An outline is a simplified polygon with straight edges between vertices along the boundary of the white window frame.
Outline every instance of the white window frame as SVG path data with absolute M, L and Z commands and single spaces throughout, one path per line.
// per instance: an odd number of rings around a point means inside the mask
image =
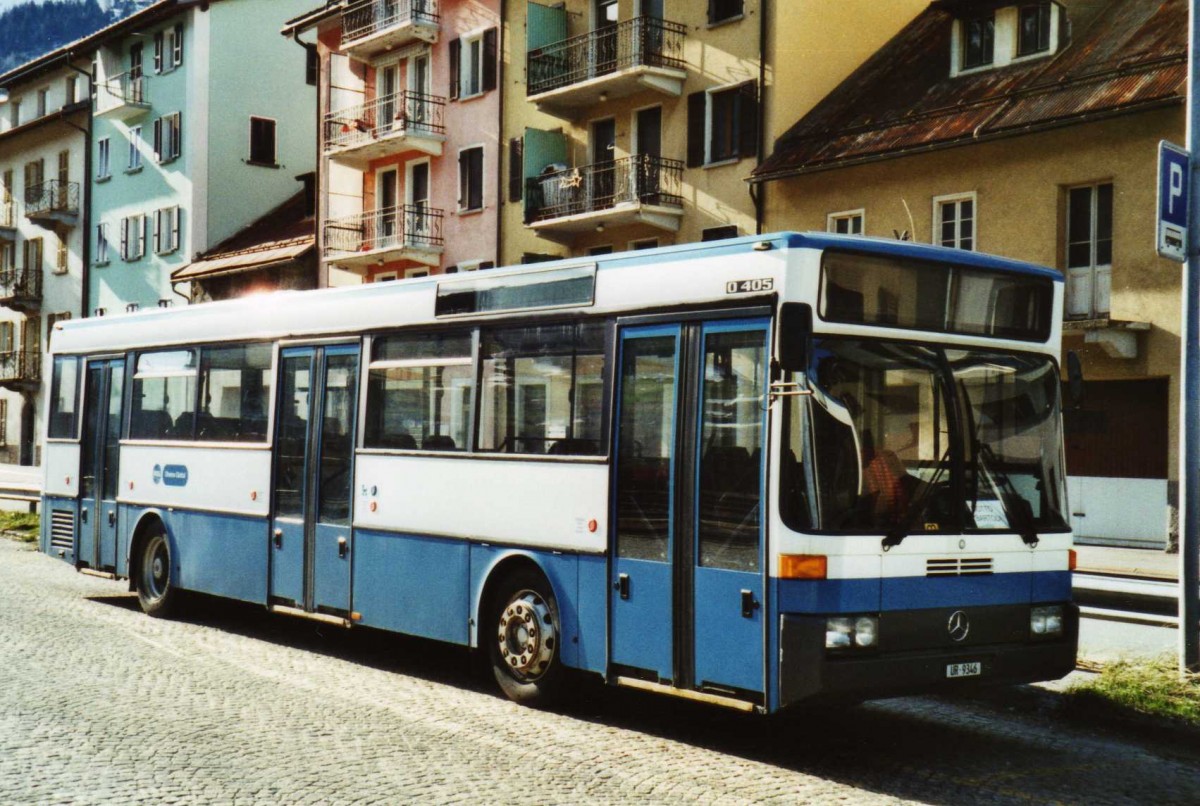
M 459 101 L 480 96 L 484 93 L 483 68 L 485 60 L 484 49 L 484 41 L 486 29 L 480 29 L 460 36 L 459 67 Z M 474 63 L 469 58 L 472 44 L 478 44 L 478 58 Z M 467 92 L 469 85 L 468 81 L 473 78 L 476 83 L 476 90 L 472 92 Z
M 126 216 L 122 220 L 121 259 L 126 262 L 135 262 L 145 256 L 145 252 L 148 223 L 148 216 L 141 214 Z
M 169 207 L 157 209 L 155 213 L 154 252 L 160 255 L 170 254 L 178 250 L 180 246 L 181 234 L 181 220 L 180 207 L 176 205 Z
M 849 232 L 845 234 L 866 235 L 865 207 L 834 212 L 827 214 L 826 229 L 828 233 L 837 233 L 836 222 L 843 220 L 851 220 L 857 217 L 860 221 L 860 231 L 857 233 Z
M 979 207 L 976 191 L 951 194 L 932 197 L 932 219 L 931 243 L 935 245 L 945 245 L 942 238 L 943 206 L 954 204 L 957 212 L 960 202 L 967 201 L 972 202 L 972 233 L 971 237 L 972 245 L 967 251 L 979 251 Z M 961 216 L 956 215 L 954 242 L 952 248 L 962 249 Z
M 106 180 L 111 178 L 111 140 L 108 136 L 97 140 L 97 164 L 96 179 L 99 181 Z
M 160 164 L 166 164 L 174 161 L 181 156 L 181 148 L 182 130 L 181 113 L 177 111 L 165 115 L 156 121 L 156 126 L 159 142 L 155 144 L 161 149 L 155 153 L 156 161 Z
M 143 141 L 141 125 L 129 127 L 129 146 L 126 173 L 132 173 L 142 170 L 142 147 Z
M 950 76 L 967 75 L 1000 68 L 1013 64 L 1049 57 L 1058 52 L 1063 12 L 1059 2 L 1051 2 L 1049 49 L 1018 56 L 1019 22 L 1020 7 L 1035 4 L 1031 1 L 1025 2 L 1014 0 L 1013 5 L 996 8 L 994 13 L 993 60 L 989 63 L 969 68 L 964 66 L 966 32 L 964 19 L 955 19 L 951 29 Z
M 461 214 L 471 214 L 480 212 L 487 208 L 486 197 L 486 151 L 484 143 L 476 143 L 461 147 L 458 151 L 456 162 L 457 177 L 458 181 L 457 189 L 460 196 L 457 201 L 457 211 Z M 474 208 L 463 206 L 469 199 L 469 192 L 464 194 L 462 163 L 462 153 L 476 149 L 481 152 L 479 185 L 480 183 L 480 204 L 479 208 Z
M 1064 229 L 1062 235 L 1064 273 L 1066 277 L 1065 302 L 1065 317 L 1072 319 L 1095 319 L 1111 315 L 1111 278 L 1112 262 L 1101 264 L 1097 259 L 1099 208 L 1099 188 L 1106 185 L 1113 186 L 1112 200 L 1113 206 L 1111 213 L 1113 229 L 1111 240 L 1115 242 L 1115 212 L 1116 202 L 1115 183 L 1110 179 L 1066 186 Z M 1090 188 L 1090 231 L 1089 235 L 1090 255 L 1089 265 L 1069 267 L 1070 241 L 1070 191 Z M 1072 313 L 1072 303 L 1081 278 L 1085 281 L 1087 289 L 1087 312 Z M 1097 303 L 1098 288 L 1106 283 L 1108 287 L 1106 295 L 1109 303 L 1107 311 L 1101 310 Z
M 49 88 L 45 87 L 37 90 L 36 100 L 36 117 L 40 118 L 45 116 L 49 110 Z
M 712 152 L 713 122 L 713 95 L 736 90 L 748 82 L 740 81 L 720 86 L 708 88 L 705 92 L 704 141 L 704 168 L 718 167 L 735 163 L 743 159 L 736 153 L 731 157 L 726 157 L 714 162 Z M 738 121 L 734 119 L 733 124 L 737 127 Z

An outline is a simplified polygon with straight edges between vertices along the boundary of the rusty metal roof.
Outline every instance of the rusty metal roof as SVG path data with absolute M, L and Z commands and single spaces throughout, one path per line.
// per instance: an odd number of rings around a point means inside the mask
M 1183 102 L 1187 89 L 1187 0 L 1112 0 L 1085 31 L 1079 31 L 1053 56 L 954 77 L 950 77 L 950 45 L 953 13 L 964 4 L 944 1 L 930 6 L 775 142 L 775 151 L 753 172 L 752 183 L 1054 127 Z

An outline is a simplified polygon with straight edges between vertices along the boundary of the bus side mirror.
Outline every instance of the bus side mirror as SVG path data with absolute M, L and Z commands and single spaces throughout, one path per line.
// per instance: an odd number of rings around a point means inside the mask
M 813 322 L 812 307 L 805 303 L 786 302 L 781 306 L 777 339 L 779 364 L 784 371 L 801 372 L 806 370 L 809 364 L 812 336 Z
M 1066 356 L 1067 370 L 1067 398 L 1068 408 L 1073 410 L 1082 407 L 1084 392 L 1082 366 L 1078 354 L 1074 351 L 1069 351 Z

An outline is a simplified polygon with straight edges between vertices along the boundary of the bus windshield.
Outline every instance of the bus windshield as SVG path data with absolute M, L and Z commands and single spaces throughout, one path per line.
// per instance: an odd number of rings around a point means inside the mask
M 784 514 L 793 527 L 829 532 L 885 534 L 894 544 L 909 534 L 959 532 L 1016 532 L 1031 543 L 1038 532 L 1066 530 L 1057 370 L 1050 358 L 985 350 L 951 349 L 888 341 L 825 338 L 816 340 L 807 381 L 811 396 L 791 398 L 781 500 Z

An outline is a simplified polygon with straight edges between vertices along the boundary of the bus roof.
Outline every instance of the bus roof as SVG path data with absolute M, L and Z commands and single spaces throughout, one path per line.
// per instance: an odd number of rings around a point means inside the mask
M 443 321 L 433 313 L 439 283 L 469 282 L 478 275 L 471 273 L 303 291 L 280 291 L 173 309 L 158 308 L 112 317 L 93 317 L 56 323 L 50 346 L 53 353 L 75 353 L 110 351 L 196 343 L 226 338 L 250 341 L 299 337 L 319 338 L 361 331 Z M 585 256 L 489 270 L 478 278 L 495 280 L 594 264 L 599 270 L 677 263 L 688 255 L 708 259 L 751 252 L 778 253 L 789 249 L 838 250 L 898 258 L 991 269 L 1063 281 L 1060 272 L 1028 263 L 973 252 L 888 239 L 820 233 L 784 233 L 687 244 L 605 255 Z M 694 298 L 674 298 L 676 304 L 710 300 L 711 294 Z

